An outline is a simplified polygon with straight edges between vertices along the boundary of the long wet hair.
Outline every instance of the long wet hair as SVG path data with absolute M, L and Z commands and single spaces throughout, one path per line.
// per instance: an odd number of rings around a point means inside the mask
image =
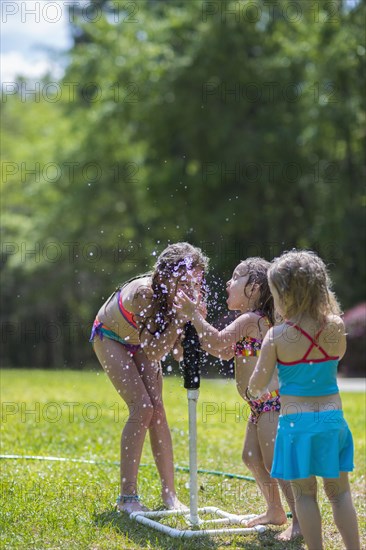
M 331 288 L 332 284 L 326 266 L 323 261 L 315 252 L 303 250 L 294 250 L 283 254 L 278 258 L 274 259 L 268 273 L 269 281 L 278 292 L 281 303 L 281 307 L 286 318 L 292 318 L 306 313 L 321 326 L 326 321 L 326 317 L 330 314 L 340 315 L 340 306 L 334 293 Z
M 145 328 L 152 334 L 164 332 L 173 319 L 174 315 L 171 305 L 168 301 L 169 289 L 176 288 L 180 280 L 187 275 L 195 268 L 201 268 L 204 274 L 208 270 L 209 259 L 204 254 L 201 249 L 186 242 L 180 242 L 168 246 L 158 257 L 152 272 L 150 274 L 152 282 L 152 300 L 147 312 L 147 315 L 140 331 L 140 335 Z M 203 276 L 202 287 L 202 294 L 206 293 L 206 283 Z
M 248 280 L 244 292 L 247 298 L 251 297 L 247 292 L 247 287 L 253 284 L 257 284 L 259 287 L 258 299 L 254 305 L 255 309 L 263 313 L 268 319 L 272 326 L 275 322 L 274 304 L 272 294 L 271 294 L 268 282 L 268 271 L 271 265 L 269 262 L 262 258 L 258 257 L 251 257 L 244 260 L 237 267 L 243 275 L 248 275 Z

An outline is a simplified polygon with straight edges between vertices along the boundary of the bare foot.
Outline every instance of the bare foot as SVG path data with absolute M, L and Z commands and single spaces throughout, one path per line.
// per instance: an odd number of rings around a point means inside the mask
M 133 512 L 148 511 L 150 509 L 143 505 L 138 501 L 128 502 L 123 502 L 121 501 L 116 503 L 116 509 L 118 513 L 123 512 L 130 514 Z
M 164 500 L 165 507 L 169 510 L 189 511 L 189 509 L 187 506 L 180 502 L 176 494 L 168 493 L 170 494 L 164 494 L 163 492 L 162 496 L 163 502 Z
M 287 521 L 287 517 L 285 511 L 275 513 L 266 511 L 268 512 L 257 516 L 245 522 L 245 527 L 253 527 L 259 525 L 264 525 L 268 524 L 277 525 L 284 525 Z
M 289 541 L 301 536 L 302 536 L 300 526 L 298 522 L 295 522 L 290 525 L 287 529 L 278 535 L 276 537 L 277 540 L 284 541 Z

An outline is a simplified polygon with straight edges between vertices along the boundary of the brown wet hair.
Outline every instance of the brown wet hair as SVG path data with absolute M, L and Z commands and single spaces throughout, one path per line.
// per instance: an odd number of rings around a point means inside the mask
M 249 299 L 246 288 L 250 285 L 255 284 L 259 285 L 259 290 L 258 299 L 255 305 L 255 309 L 263 313 L 268 319 L 273 326 L 275 319 L 274 304 L 272 294 L 271 294 L 268 282 L 268 271 L 271 265 L 271 263 L 262 258 L 258 257 L 251 257 L 244 260 L 236 267 L 243 275 L 248 275 L 248 280 L 244 290 L 245 294 Z

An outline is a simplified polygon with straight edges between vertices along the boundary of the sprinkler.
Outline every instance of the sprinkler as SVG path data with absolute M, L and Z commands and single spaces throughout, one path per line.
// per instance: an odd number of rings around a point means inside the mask
M 199 395 L 202 352 L 197 331 L 189 321 L 185 326 L 184 339 L 182 343 L 183 349 L 183 369 L 184 387 L 187 391 L 189 420 L 189 473 L 190 507 L 189 512 L 180 510 L 134 512 L 130 514 L 130 518 L 174 538 L 189 538 L 223 534 L 247 534 L 265 531 L 265 527 L 261 525 L 249 528 L 241 527 L 218 527 L 222 525 L 239 525 L 255 516 L 254 514 L 243 516 L 229 513 L 212 506 L 198 508 L 197 449 L 197 406 Z M 181 529 L 169 526 L 159 522 L 159 518 L 170 517 L 183 516 L 189 528 Z M 219 516 L 215 519 L 202 519 L 203 515 Z M 210 524 L 217 528 L 206 528 Z

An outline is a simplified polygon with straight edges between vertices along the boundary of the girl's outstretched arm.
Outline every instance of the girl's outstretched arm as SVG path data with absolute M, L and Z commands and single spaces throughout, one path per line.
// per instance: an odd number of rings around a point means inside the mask
M 253 373 L 249 381 L 248 390 L 249 398 L 254 399 L 264 394 L 272 378 L 277 362 L 277 355 L 276 346 L 274 342 L 274 330 L 272 327 L 267 333 L 263 341 L 259 358 Z
M 229 348 L 244 336 L 258 336 L 258 331 L 256 323 L 253 323 L 250 313 L 242 315 L 224 329 L 220 331 L 207 322 L 198 309 L 200 305 L 192 300 L 182 292 L 176 298 L 175 305 L 180 313 L 181 317 L 191 321 L 198 333 L 202 347 L 206 351 L 215 355 L 221 351 L 228 352 Z M 233 357 L 234 353 L 229 357 Z

